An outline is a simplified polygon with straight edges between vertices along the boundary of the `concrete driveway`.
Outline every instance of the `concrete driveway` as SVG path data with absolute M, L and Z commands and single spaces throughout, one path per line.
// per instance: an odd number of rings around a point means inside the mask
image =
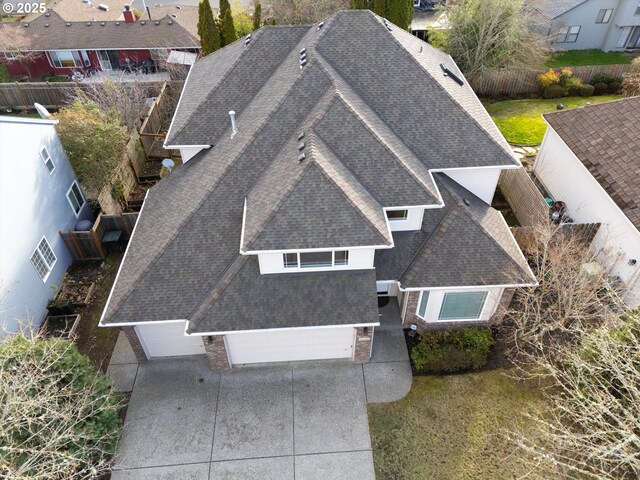
M 156 361 L 138 366 L 113 479 L 190 479 L 297 480 L 354 478 L 364 480 L 375 479 L 368 425 L 363 367 L 347 362 L 324 362 L 241 368 L 222 375 L 211 372 L 204 357 L 192 357 L 183 359 Z

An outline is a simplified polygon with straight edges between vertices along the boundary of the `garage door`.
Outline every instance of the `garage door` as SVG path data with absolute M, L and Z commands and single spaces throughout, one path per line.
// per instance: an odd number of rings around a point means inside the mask
M 173 322 L 171 323 L 159 323 L 144 325 L 137 325 L 135 329 L 147 353 L 151 357 L 161 357 L 182 356 L 204 354 L 205 352 L 202 337 L 199 336 L 189 337 L 184 336 L 185 326 L 185 322 Z
M 341 327 L 339 328 L 328 328 L 231 334 L 225 336 L 228 351 L 232 365 L 239 364 L 321 359 L 338 358 L 350 358 L 352 354 L 352 347 L 354 336 L 354 329 L 350 327 Z

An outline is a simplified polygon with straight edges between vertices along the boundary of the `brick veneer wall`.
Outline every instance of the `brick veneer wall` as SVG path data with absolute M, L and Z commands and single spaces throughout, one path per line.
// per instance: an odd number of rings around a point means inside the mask
M 354 363 L 367 363 L 370 359 L 373 335 L 373 328 L 369 326 L 365 334 L 365 327 L 354 328 L 355 332 L 355 341 L 353 351 L 353 359 Z
M 147 361 L 148 359 L 136 332 L 135 333 L 134 327 L 125 327 L 121 329 L 125 334 L 138 361 L 138 362 L 143 363 Z
M 230 364 L 223 335 L 216 335 L 214 336 L 204 336 L 203 341 L 206 353 L 211 369 L 218 372 L 231 370 L 231 364 Z
M 509 305 L 515 292 L 514 288 L 504 289 L 504 290 L 495 313 L 488 321 L 441 322 L 443 321 L 433 322 L 426 322 L 416 315 L 420 292 L 414 291 L 407 292 L 407 305 L 405 317 L 403 324 L 404 328 L 410 328 L 410 324 L 416 324 L 418 332 L 441 330 L 452 330 L 475 326 L 489 326 L 502 321 L 504 312 Z

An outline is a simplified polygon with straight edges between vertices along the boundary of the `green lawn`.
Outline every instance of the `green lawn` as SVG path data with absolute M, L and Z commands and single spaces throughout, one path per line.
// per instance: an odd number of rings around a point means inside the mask
M 627 64 L 631 63 L 631 58 L 623 54 L 616 52 L 604 52 L 600 50 L 576 50 L 572 51 L 558 52 L 551 55 L 549 59 L 545 62 L 545 66 L 551 68 L 556 68 L 568 66 L 612 65 L 613 64 Z
M 13 77 L 10 76 L 4 63 L 0 63 L 0 83 L 8 83 L 14 81 Z
M 516 100 L 493 102 L 489 100 L 483 100 L 484 106 L 508 142 L 519 144 L 540 144 L 547 128 L 541 114 L 556 111 L 557 103 L 562 103 L 566 109 L 585 106 L 588 102 L 592 104 L 605 102 L 622 98 L 618 95 L 604 95 L 606 96 L 578 97 L 570 97 L 547 100 L 542 99 Z
M 528 468 L 516 459 L 513 445 L 502 435 L 505 429 L 517 424 L 527 426 L 521 412 L 537 407 L 543 408 L 544 402 L 537 390 L 525 384 L 518 383 L 504 375 L 503 369 L 478 373 L 437 377 L 415 377 L 410 393 L 401 401 L 385 404 L 373 404 L 368 407 L 373 451 L 377 480 L 411 479 L 416 480 L 496 480 L 522 478 Z

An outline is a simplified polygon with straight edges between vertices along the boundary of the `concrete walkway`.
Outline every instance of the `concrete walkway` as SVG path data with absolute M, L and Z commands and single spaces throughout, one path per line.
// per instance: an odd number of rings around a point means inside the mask
M 376 329 L 371 362 L 362 366 L 346 361 L 304 362 L 235 368 L 231 373 L 218 374 L 210 371 L 205 357 L 189 357 L 155 361 L 138 365 L 124 334 L 120 335 L 108 372 L 118 390 L 132 392 L 113 479 L 149 480 L 154 479 L 296 480 L 345 479 L 373 480 L 375 476 L 369 431 L 366 403 L 397 400 L 407 394 L 411 386 L 411 371 L 396 304 L 392 303 L 381 310 L 381 327 Z

